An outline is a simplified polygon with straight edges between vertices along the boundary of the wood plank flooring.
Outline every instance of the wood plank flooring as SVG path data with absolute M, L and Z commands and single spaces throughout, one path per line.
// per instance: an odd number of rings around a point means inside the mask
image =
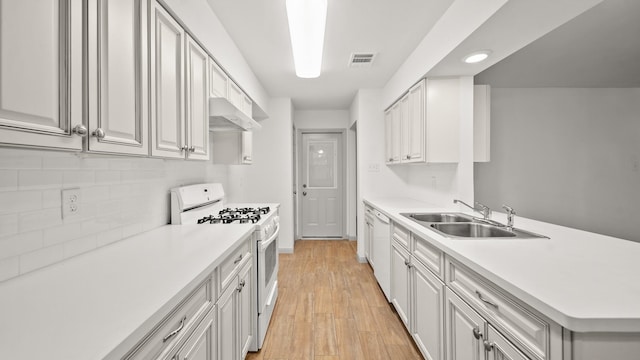
M 291 359 L 324 360 L 423 359 L 392 306 L 386 300 L 374 277 L 371 267 L 367 264 L 358 263 L 356 259 L 356 243 L 352 241 L 338 240 L 296 241 L 293 254 L 280 254 L 279 296 L 263 348 L 258 353 L 249 353 L 247 360 L 280 360 Z

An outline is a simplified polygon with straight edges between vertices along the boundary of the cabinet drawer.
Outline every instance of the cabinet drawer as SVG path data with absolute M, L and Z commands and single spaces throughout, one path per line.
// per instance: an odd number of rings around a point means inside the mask
M 447 285 L 452 289 L 473 307 L 487 318 L 491 324 L 502 331 L 513 342 L 520 348 L 540 359 L 545 359 L 548 352 L 550 331 L 549 324 L 492 286 L 485 280 L 470 270 L 457 263 L 448 261 L 448 276 Z
M 155 359 L 160 358 L 181 342 L 212 305 L 211 277 L 206 279 L 200 286 L 186 297 L 167 317 L 136 346 L 133 349 L 124 359 L 129 360 Z
M 410 232 L 405 228 L 401 226 L 396 223 L 393 223 L 392 239 L 393 238 L 399 243 L 404 246 L 404 248 L 408 250 L 410 249 L 409 244 L 410 236 Z
M 443 277 L 443 267 L 444 259 L 442 251 L 430 244 L 427 240 L 420 237 L 414 234 L 413 237 L 415 238 L 414 245 L 415 247 L 413 253 L 414 257 L 420 261 L 424 265 L 437 275 L 442 281 Z
M 251 254 L 251 243 L 252 235 L 247 240 L 243 241 L 218 267 L 218 274 L 219 278 L 218 283 L 218 294 L 221 294 L 223 289 L 225 289 L 232 279 L 234 274 L 235 274 L 242 264 L 250 258 Z

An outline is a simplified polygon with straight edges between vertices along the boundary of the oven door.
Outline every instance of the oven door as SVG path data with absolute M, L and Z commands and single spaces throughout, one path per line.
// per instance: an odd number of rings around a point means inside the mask
M 268 296 L 273 293 L 277 282 L 278 264 L 278 247 L 279 223 L 273 233 L 269 238 L 258 242 L 257 246 L 258 248 L 258 309 L 259 313 L 263 313 L 268 302 L 273 303 L 274 298 L 269 301 Z

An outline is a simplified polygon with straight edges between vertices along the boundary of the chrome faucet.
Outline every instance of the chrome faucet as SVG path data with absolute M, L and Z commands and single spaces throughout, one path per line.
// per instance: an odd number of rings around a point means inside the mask
M 491 214 L 491 209 L 487 206 L 480 203 L 476 201 L 475 203 L 475 207 L 471 206 L 463 201 L 458 199 L 453 199 L 454 204 L 460 203 L 465 206 L 474 211 L 482 214 L 484 220 L 490 220 Z
M 506 205 L 502 205 L 502 208 L 506 211 L 507 215 L 507 224 L 506 226 L 508 231 L 513 231 L 513 228 L 514 218 L 516 214 L 515 210 L 511 207 Z

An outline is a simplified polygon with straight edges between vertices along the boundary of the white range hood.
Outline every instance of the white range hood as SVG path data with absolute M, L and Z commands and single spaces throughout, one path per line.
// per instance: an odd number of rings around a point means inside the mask
M 219 97 L 209 98 L 209 131 L 250 131 L 260 129 L 262 126 L 256 121 L 247 115 L 225 98 Z

